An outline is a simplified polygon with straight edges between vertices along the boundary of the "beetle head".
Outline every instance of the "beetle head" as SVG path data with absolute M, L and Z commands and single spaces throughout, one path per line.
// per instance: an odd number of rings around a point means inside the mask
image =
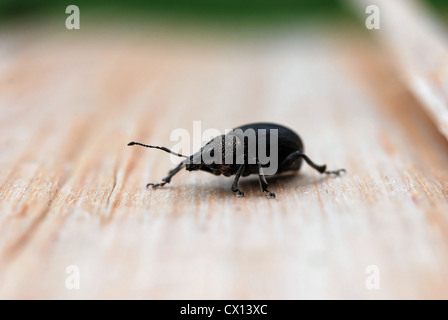
M 220 172 L 232 165 L 241 162 L 237 162 L 237 159 L 244 159 L 244 151 L 243 144 L 237 136 L 232 134 L 227 134 L 216 137 L 210 141 L 199 151 L 190 157 L 186 162 L 186 169 L 190 171 L 195 170 L 199 170 L 201 166 L 205 166 L 213 171 Z

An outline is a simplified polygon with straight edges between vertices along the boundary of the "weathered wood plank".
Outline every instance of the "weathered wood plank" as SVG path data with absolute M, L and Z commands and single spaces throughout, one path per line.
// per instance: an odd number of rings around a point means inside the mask
M 363 15 L 366 7 L 370 5 L 376 5 L 380 11 L 381 29 L 372 31 L 382 42 L 388 50 L 390 57 L 394 62 L 394 66 L 412 92 L 421 103 L 442 133 L 448 139 L 448 47 L 446 31 L 438 20 L 420 1 L 406 0 L 388 1 L 384 0 L 366 1 L 351 1 Z
M 18 33 L 11 37 L 11 50 L 4 55 L 9 67 L 1 69 L 0 84 L 0 298 L 447 298 L 448 255 L 447 144 L 405 88 L 391 72 L 382 53 L 354 34 L 335 43 L 332 32 L 301 32 L 256 39 L 212 39 L 199 36 L 192 41 L 148 34 L 111 37 L 85 33 L 70 39 L 37 30 L 31 35 Z M 172 165 L 164 152 L 125 147 L 130 139 L 170 146 L 169 135 L 176 128 L 191 129 L 193 120 L 201 120 L 203 128 L 230 128 L 247 122 L 267 120 L 282 123 L 301 132 L 309 156 L 334 168 L 347 167 L 348 175 L 337 178 L 322 177 L 306 166 L 300 175 L 270 180 L 278 198 L 269 201 L 259 192 L 257 179 L 241 180 L 246 198 L 235 198 L 230 189 L 231 179 L 200 173 L 181 172 L 167 188 L 148 192 L 143 185 L 160 179 Z M 366 290 L 366 266 L 377 265 L 381 273 L 381 290 Z M 67 265 L 80 267 L 81 290 L 68 290 L 65 286 Z

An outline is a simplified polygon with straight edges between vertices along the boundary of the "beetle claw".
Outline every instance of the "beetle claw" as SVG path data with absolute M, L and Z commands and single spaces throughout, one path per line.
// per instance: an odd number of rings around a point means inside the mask
M 244 197 L 244 192 L 240 190 L 239 190 L 235 192 L 236 196 L 237 197 Z
M 165 182 L 161 183 L 157 183 L 157 184 L 152 183 L 148 183 L 146 186 L 146 188 L 150 187 L 150 185 L 153 189 L 159 187 L 163 186 L 167 183 Z
M 326 174 L 333 174 L 338 176 L 342 174 L 343 173 L 345 174 L 346 173 L 346 169 L 337 169 L 339 170 L 329 171 L 325 171 Z
M 271 199 L 276 197 L 275 193 L 268 191 L 266 193 L 267 198 Z

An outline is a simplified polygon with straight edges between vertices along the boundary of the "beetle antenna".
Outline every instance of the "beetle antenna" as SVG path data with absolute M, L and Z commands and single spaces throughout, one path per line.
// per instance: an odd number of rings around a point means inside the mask
M 190 158 L 189 156 L 186 156 L 179 153 L 177 153 L 169 149 L 164 147 L 148 145 L 136 142 L 131 142 L 127 145 L 130 146 L 137 145 L 149 148 L 152 148 L 159 149 L 177 156 L 179 157 Z

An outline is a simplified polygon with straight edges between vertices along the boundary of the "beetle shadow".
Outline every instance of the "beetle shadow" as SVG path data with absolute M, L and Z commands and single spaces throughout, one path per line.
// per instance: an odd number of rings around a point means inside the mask
M 278 196 L 281 196 L 282 192 L 293 189 L 297 190 L 332 179 L 332 176 L 328 175 L 321 175 L 298 173 L 292 173 L 276 176 L 266 177 L 269 185 L 268 189 L 273 192 Z M 223 182 L 221 176 L 221 181 L 199 186 L 196 184 L 192 184 L 181 186 L 178 185 L 169 187 L 181 193 L 193 193 L 203 200 L 207 200 L 211 199 L 218 200 L 226 200 L 235 198 L 235 193 L 230 189 L 234 179 L 225 179 Z M 254 176 L 240 178 L 239 187 L 245 194 L 245 198 L 251 197 L 258 198 L 265 198 L 266 196 L 261 190 L 258 177 Z
M 280 175 L 276 176 L 266 177 L 268 184 L 269 184 L 268 189 L 275 193 L 280 194 L 281 190 L 299 189 L 306 188 L 310 186 L 315 184 L 319 184 L 332 178 L 330 175 L 324 175 L 306 174 L 300 172 L 294 173 Z M 265 196 L 260 190 L 260 185 L 258 177 L 250 177 L 249 179 L 240 181 L 240 187 L 243 191 L 245 190 L 253 192 L 255 196 L 258 192 L 261 196 Z

